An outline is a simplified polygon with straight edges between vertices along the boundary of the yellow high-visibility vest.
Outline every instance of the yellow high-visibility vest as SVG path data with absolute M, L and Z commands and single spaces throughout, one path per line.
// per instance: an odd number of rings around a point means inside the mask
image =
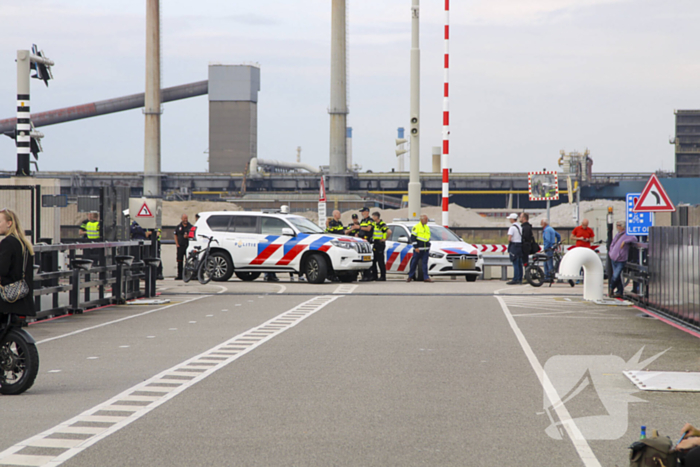
M 87 239 L 92 240 L 98 240 L 100 237 L 100 221 L 91 221 L 86 224 Z
M 416 237 L 417 240 L 426 243 L 430 241 L 431 235 L 429 227 L 427 224 L 423 224 L 420 222 L 413 226 L 412 230 L 412 234 Z

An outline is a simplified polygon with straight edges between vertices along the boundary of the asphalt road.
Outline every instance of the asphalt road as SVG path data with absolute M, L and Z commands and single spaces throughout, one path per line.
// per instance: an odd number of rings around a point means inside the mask
M 160 282 L 161 297 L 172 301 L 162 306 L 131 305 L 103 308 L 89 313 L 32 325 L 29 330 L 38 342 L 42 368 L 33 389 L 20 396 L 0 398 L 0 465 L 133 466 L 328 466 L 482 466 L 503 465 L 628 466 L 627 448 L 644 424 L 674 438 L 685 421 L 700 423 L 699 393 L 639 392 L 621 372 L 630 369 L 700 371 L 699 340 L 629 307 L 591 305 L 580 300 L 581 289 L 563 285 L 541 290 L 523 286 L 508 287 L 499 281 L 476 282 L 441 280 L 431 284 L 394 281 L 384 283 L 330 284 L 239 282 L 203 286 L 169 281 Z

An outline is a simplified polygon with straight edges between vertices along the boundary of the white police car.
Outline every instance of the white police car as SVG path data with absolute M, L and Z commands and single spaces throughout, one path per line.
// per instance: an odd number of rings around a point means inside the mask
M 433 222 L 428 222 L 431 233 L 430 241 L 431 245 L 428 266 L 430 276 L 464 276 L 467 282 L 475 281 L 483 269 L 483 259 L 474 246 L 465 242 L 452 231 Z M 386 226 L 392 231 L 391 237 L 387 239 L 385 252 L 387 273 L 408 274 L 413 253 L 413 248 L 409 243 L 412 228 L 417 222 L 403 219 L 396 219 Z M 419 266 L 417 273 L 417 280 L 422 280 L 422 272 Z
M 213 236 L 218 243 L 212 242 L 209 257 L 209 265 L 212 269 L 212 279 L 216 281 L 228 281 L 234 273 L 241 279 L 248 281 L 255 280 L 262 273 L 292 272 L 305 275 L 310 283 L 322 283 L 331 273 L 344 282 L 355 281 L 358 271 L 370 268 L 373 259 L 372 246 L 364 240 L 352 237 L 327 234 L 318 226 L 304 217 L 277 213 L 255 212 L 203 212 L 195 225 L 195 240 L 189 243 L 188 252 L 197 246 L 206 248 L 208 241 L 200 236 Z

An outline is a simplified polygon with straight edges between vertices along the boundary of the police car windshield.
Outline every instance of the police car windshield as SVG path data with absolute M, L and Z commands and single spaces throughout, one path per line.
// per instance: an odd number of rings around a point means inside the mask
M 430 236 L 431 241 L 445 241 L 460 242 L 463 240 L 454 233 L 448 229 L 441 226 L 435 225 L 429 225 L 431 235 Z
M 286 218 L 290 222 L 302 233 L 308 234 L 312 234 L 323 233 L 324 231 L 317 225 L 305 218 L 296 216 L 292 217 L 291 216 Z

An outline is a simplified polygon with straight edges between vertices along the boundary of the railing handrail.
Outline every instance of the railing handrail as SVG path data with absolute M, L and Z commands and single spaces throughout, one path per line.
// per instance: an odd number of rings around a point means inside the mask
M 60 251 L 81 250 L 88 249 L 124 247 L 144 245 L 144 246 L 151 245 L 151 240 L 136 240 L 132 241 L 106 242 L 71 243 L 50 244 L 38 244 L 34 246 L 34 250 L 38 252 Z

